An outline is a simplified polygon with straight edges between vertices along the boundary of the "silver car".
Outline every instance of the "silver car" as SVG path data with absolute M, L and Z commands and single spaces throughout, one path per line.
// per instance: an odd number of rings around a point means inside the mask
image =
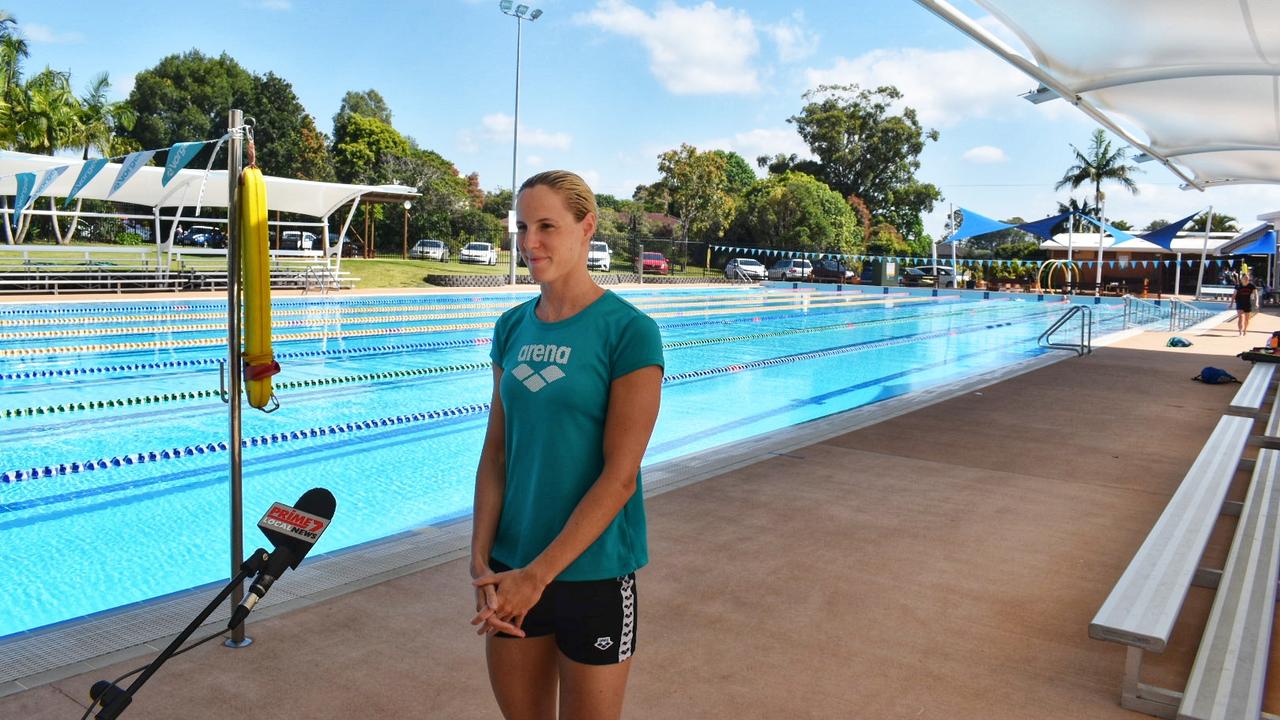
M 410 250 L 409 255 L 413 258 L 433 260 L 443 262 L 448 262 L 449 258 L 449 251 L 447 246 L 443 241 L 428 239 L 419 239 Z
M 806 280 L 812 275 L 813 267 L 811 262 L 806 259 L 793 259 L 782 259 L 769 269 L 768 276 L 769 280 Z
M 767 268 L 757 260 L 750 258 L 734 258 L 727 263 L 724 270 L 725 278 L 734 279 L 744 278 L 750 280 L 764 280 L 767 276 Z

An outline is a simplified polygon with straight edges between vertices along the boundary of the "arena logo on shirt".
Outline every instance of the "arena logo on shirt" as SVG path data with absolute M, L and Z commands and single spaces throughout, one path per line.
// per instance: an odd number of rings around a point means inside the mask
M 520 350 L 517 359 L 522 362 L 532 361 L 537 362 L 549 362 L 561 365 L 568 363 L 572 348 L 568 346 L 559 346 L 552 344 L 526 344 Z
M 537 392 L 547 385 L 567 375 L 559 366 L 568 364 L 572 347 L 547 344 L 529 344 L 521 347 L 516 358 L 522 363 L 512 370 L 512 375 L 532 392 Z M 526 362 L 545 362 L 551 364 L 539 371 L 533 370 Z

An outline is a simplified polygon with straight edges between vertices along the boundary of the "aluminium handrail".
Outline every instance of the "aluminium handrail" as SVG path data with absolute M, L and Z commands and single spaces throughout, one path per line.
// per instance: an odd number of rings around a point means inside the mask
M 1171 310 L 1169 330 L 1174 331 L 1181 330 L 1194 325 L 1213 316 L 1214 312 L 1200 308 L 1178 299 L 1170 299 Z
M 1068 309 L 1046 330 L 1037 339 L 1037 344 L 1042 347 L 1053 349 L 1071 350 L 1080 356 L 1092 353 L 1092 309 L 1082 305 L 1074 305 Z M 1080 342 L 1077 344 L 1052 342 L 1048 339 L 1077 315 L 1081 316 Z
M 1136 297 L 1131 294 L 1126 294 L 1123 298 L 1124 305 L 1123 316 L 1123 329 L 1127 329 L 1132 325 L 1142 326 L 1165 320 L 1166 310 L 1159 305 Z

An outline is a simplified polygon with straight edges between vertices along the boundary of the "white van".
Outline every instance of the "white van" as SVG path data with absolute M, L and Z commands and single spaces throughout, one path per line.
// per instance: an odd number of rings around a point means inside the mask
M 279 249 L 284 250 L 312 250 L 316 242 L 317 236 L 311 232 L 301 231 L 286 231 L 281 234 L 279 245 Z
M 611 250 L 606 242 L 592 241 L 589 246 L 589 250 L 587 258 L 587 263 L 588 269 L 609 272 L 611 265 Z

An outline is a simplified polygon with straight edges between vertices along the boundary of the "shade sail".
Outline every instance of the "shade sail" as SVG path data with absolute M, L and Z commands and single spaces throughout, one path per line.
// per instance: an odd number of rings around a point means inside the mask
M 1105 232 L 1115 238 L 1117 242 L 1121 242 L 1134 239 L 1133 235 L 1125 231 L 1120 230 L 1095 218 L 1082 213 L 1074 213 L 1085 221 L 1097 227 L 1103 228 Z
M 1173 240 L 1187 223 L 1194 219 L 1198 213 L 1195 213 L 1162 227 L 1139 236 L 1137 236 L 1143 240 L 1167 249 L 1171 248 Z
M 1017 226 L 1019 229 L 1046 240 L 1052 239 L 1052 229 L 1059 224 L 1067 219 L 1071 212 L 1064 212 L 1059 215 L 1035 221 L 1031 221 Z
M 1268 230 L 1253 243 L 1245 247 L 1230 251 L 1231 255 L 1274 255 L 1277 251 L 1277 236 L 1275 230 Z
M 380 202 L 398 202 L 419 197 L 414 188 L 399 186 L 377 186 L 319 182 L 266 176 L 268 209 L 322 218 L 356 197 L 375 198 Z M 194 206 L 200 193 L 200 186 L 205 174 L 203 170 L 182 170 L 165 186 L 160 185 L 164 167 L 143 167 L 123 187 L 111 195 L 110 189 L 121 168 L 121 164 L 109 163 L 76 196 L 81 198 L 110 201 L 152 207 Z M 14 196 L 16 189 L 15 173 L 36 172 L 38 176 L 50 169 L 67 165 L 72 166 L 52 183 L 45 195 L 61 199 L 69 193 L 83 162 L 79 159 L 0 151 L 0 195 Z M 202 206 L 226 208 L 228 202 L 228 183 L 226 170 L 211 171 L 204 188 Z
M 951 243 L 1013 227 L 1012 225 L 995 220 L 964 208 L 959 208 L 962 218 L 959 228 L 945 242 Z
M 1280 48 L 1280 3 L 1270 0 L 1075 0 L 1067 4 L 1034 0 L 974 0 L 1025 44 L 1032 57 L 1025 57 L 943 0 L 916 1 L 1021 70 L 1043 88 L 1028 97 L 1037 102 L 1056 97 L 1063 98 L 1198 188 L 1220 184 L 1280 182 Z

